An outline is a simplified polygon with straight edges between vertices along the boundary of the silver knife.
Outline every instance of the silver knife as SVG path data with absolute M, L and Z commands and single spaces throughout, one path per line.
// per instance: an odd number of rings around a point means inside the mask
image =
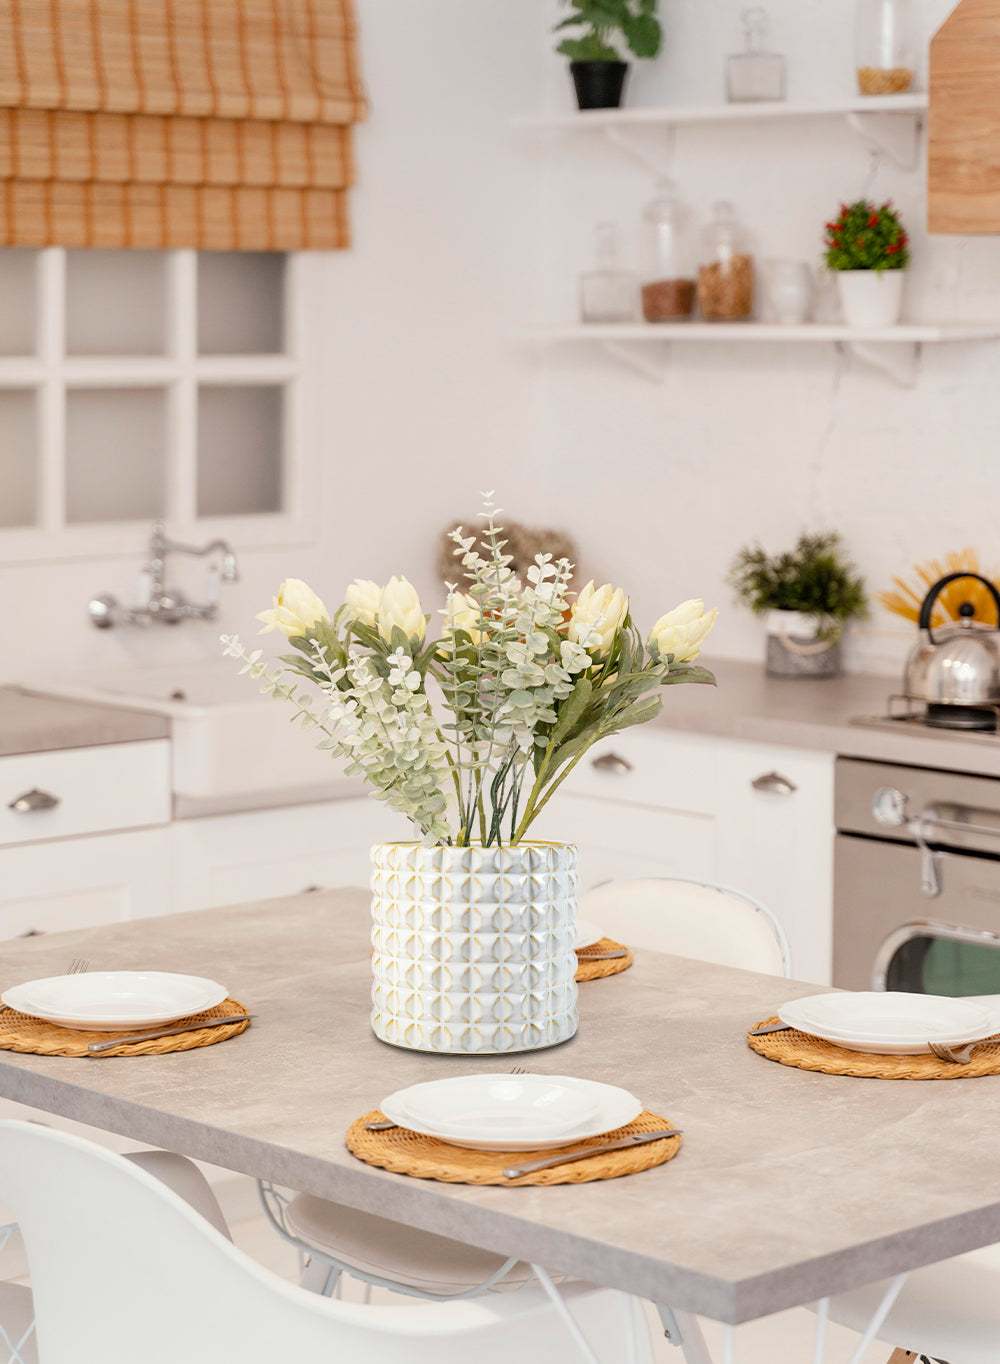
M 623 958 L 629 955 L 628 949 L 622 949 L 598 953 L 590 953 L 585 949 L 580 949 L 577 954 L 579 961 L 582 963 L 589 961 L 610 959 L 617 958 Z
M 588 1147 L 566 1152 L 532 1163 L 507 1167 L 502 1170 L 504 1177 L 514 1179 L 529 1173 L 617 1150 L 681 1135 L 681 1129 L 663 1129 L 657 1131 L 633 1134 L 597 1147 Z
M 188 1032 L 250 1020 L 252 1015 L 244 1014 L 216 1018 L 200 1023 L 189 1023 L 182 1026 L 111 1039 L 107 1041 L 88 1044 L 88 1052 L 99 1053 L 121 1046 Z
M 784 1023 L 777 1023 L 764 1026 L 750 1031 L 748 1036 L 761 1036 L 786 1030 L 792 1030 L 792 1026 Z

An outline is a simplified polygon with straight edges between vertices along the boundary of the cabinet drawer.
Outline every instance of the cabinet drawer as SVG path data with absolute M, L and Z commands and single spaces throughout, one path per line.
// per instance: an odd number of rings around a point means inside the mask
M 620 802 L 688 813 L 711 815 L 715 813 L 716 759 L 717 744 L 712 740 L 684 734 L 633 730 L 621 733 L 597 744 L 584 755 L 560 789 L 566 792 Z
M 164 824 L 170 821 L 170 788 L 169 741 L 157 740 L 0 758 L 0 847 L 102 832 Z

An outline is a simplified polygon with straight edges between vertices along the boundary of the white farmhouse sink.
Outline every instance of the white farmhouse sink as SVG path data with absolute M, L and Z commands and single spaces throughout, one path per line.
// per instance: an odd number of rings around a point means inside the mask
M 239 673 L 234 661 L 226 658 L 145 668 L 68 674 L 61 678 L 26 683 L 32 690 L 58 696 L 157 712 L 171 719 L 174 795 L 192 800 L 247 804 L 257 793 L 286 794 L 316 791 L 318 799 L 362 792 L 358 783 L 344 776 L 343 762 L 315 749 L 318 733 L 299 729 L 291 706 L 259 693 L 259 683 Z

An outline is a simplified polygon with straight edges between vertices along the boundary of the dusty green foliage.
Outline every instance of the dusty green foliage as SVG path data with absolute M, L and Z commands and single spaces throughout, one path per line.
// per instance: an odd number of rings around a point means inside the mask
M 909 262 L 908 237 L 898 213 L 888 201 L 879 206 L 867 200 L 860 200 L 848 205 L 842 203 L 837 218 L 826 223 L 825 258 L 828 269 L 836 271 L 904 269 Z
M 868 609 L 864 583 L 851 562 L 842 552 L 840 535 L 833 531 L 816 534 L 802 533 L 793 550 L 770 557 L 759 545 L 745 547 L 735 557 L 728 578 L 739 602 L 758 614 L 773 610 L 791 610 L 822 617 L 841 625 L 849 619 L 866 615 Z
M 578 30 L 577 36 L 565 37 L 556 50 L 574 61 L 623 61 L 622 45 L 638 59 L 654 58 L 660 50 L 663 30 L 656 16 L 658 0 L 564 0 L 572 13 L 556 25 L 554 31 Z

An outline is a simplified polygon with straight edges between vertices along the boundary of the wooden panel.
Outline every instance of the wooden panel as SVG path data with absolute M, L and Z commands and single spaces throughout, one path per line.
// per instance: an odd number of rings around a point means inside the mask
M 935 234 L 1000 234 L 1000 0 L 962 0 L 931 42 L 928 144 L 928 229 Z

